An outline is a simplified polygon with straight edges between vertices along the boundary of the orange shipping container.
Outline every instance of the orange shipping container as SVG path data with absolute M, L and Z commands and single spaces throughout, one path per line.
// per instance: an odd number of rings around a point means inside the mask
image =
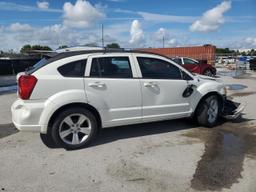
M 175 56 L 184 57 L 189 57 L 198 60 L 207 60 L 208 64 L 214 65 L 215 63 L 215 59 L 216 47 L 211 45 L 203 45 L 205 46 L 186 47 L 167 48 L 151 48 L 137 49 L 139 50 L 147 52 L 154 53 L 162 55 L 169 57 L 177 57 Z

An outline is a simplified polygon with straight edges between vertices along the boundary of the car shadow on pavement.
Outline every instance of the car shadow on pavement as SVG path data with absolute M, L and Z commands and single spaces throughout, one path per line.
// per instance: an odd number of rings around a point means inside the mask
M 8 124 L 0 124 L 0 139 L 16 133 L 18 132 L 18 131 L 12 123 Z
M 95 140 L 85 147 L 83 148 L 86 148 L 101 145 L 123 139 L 138 137 L 140 137 L 148 135 L 152 135 L 171 132 L 189 129 L 191 129 L 199 126 L 191 119 L 187 118 L 184 119 L 172 120 L 157 122 L 132 125 L 113 127 L 102 129 L 99 132 Z M 59 148 L 59 147 L 55 145 L 53 141 L 48 139 L 45 135 L 41 134 L 41 138 L 44 144 L 49 148 Z
M 153 135 L 171 132 L 184 130 L 187 129 L 191 129 L 197 127 L 198 125 L 190 119 L 180 119 L 176 120 L 163 121 L 159 122 L 147 123 L 133 125 L 114 127 L 103 129 L 100 131 L 98 136 L 96 139 L 90 146 L 94 146 L 101 145 L 107 143 L 113 142 L 117 140 L 125 139 L 129 138 L 140 137 L 148 135 Z

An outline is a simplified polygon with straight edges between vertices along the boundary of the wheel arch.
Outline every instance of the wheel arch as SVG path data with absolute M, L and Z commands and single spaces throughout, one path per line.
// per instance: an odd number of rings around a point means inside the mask
M 213 74 L 214 73 L 212 69 L 208 67 L 207 67 L 202 70 L 202 74 L 205 74 L 206 71 L 209 71 Z
M 193 118 L 196 113 L 197 115 L 198 109 L 199 107 L 204 100 L 208 97 L 213 95 L 217 96 L 219 101 L 220 101 L 221 107 L 220 105 L 221 111 L 221 112 L 223 111 L 224 103 L 224 99 L 222 95 L 215 91 L 211 91 L 213 92 L 210 92 L 205 95 L 201 98 L 197 104 L 195 109 L 192 115 Z
M 69 108 L 81 107 L 88 110 L 93 113 L 93 114 L 96 118 L 97 121 L 99 125 L 99 128 L 101 128 L 102 124 L 102 122 L 100 114 L 97 109 L 90 105 L 86 103 L 81 103 L 77 102 L 75 103 L 70 103 L 62 106 L 56 110 L 55 111 L 51 116 L 48 122 L 47 127 L 47 133 L 48 131 L 50 126 L 52 126 L 55 119 L 61 112 Z

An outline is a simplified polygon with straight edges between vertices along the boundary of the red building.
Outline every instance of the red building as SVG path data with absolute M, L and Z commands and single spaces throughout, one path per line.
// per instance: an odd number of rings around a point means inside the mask
M 198 60 L 207 60 L 208 64 L 214 65 L 215 63 L 215 59 L 216 47 L 212 45 L 205 45 L 203 46 L 185 47 L 166 48 L 150 48 L 138 49 L 140 50 L 153 53 L 160 54 L 169 57 L 174 57 L 178 56 L 183 57 L 189 57 Z

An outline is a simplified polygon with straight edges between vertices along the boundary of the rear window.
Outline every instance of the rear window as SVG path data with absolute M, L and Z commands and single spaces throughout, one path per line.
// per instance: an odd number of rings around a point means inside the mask
M 84 77 L 85 72 L 86 62 L 88 60 L 80 60 L 72 62 L 71 62 L 63 65 L 59 67 L 57 68 L 59 69 L 57 69 L 59 73 L 63 76 L 68 77 Z
M 38 70 L 38 69 L 42 67 L 48 63 L 48 59 L 44 58 L 42 59 L 34 65 L 28 68 L 27 68 L 25 72 L 27 73 L 25 74 L 31 74 Z

